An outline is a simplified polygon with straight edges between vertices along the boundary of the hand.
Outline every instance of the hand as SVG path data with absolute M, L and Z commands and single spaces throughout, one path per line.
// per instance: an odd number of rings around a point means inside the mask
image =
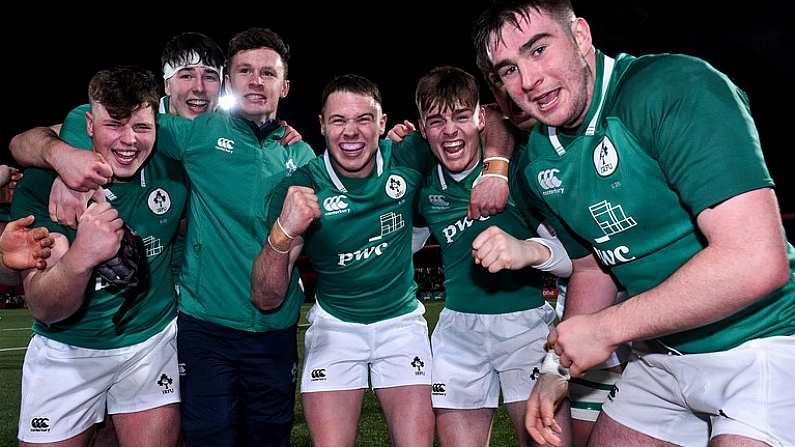
M 550 255 L 549 250 L 544 246 L 533 241 L 519 240 L 504 231 L 496 226 L 491 226 L 478 235 L 473 242 L 472 249 L 472 255 L 476 263 L 481 265 L 492 273 L 505 269 L 512 270 L 518 270 L 533 265 L 542 264 Z
M 467 217 L 472 220 L 497 214 L 503 210 L 507 204 L 509 193 L 509 188 L 508 184 L 504 179 L 496 177 L 480 178 L 476 185 L 472 188 Z
M 550 333 L 547 340 L 547 345 L 553 347 L 555 351 L 560 357 L 561 366 L 569 368 L 572 377 L 580 376 L 589 369 L 606 361 L 617 348 L 620 342 L 611 341 L 612 333 L 610 325 L 601 324 L 604 313 L 613 307 L 592 314 L 575 315 L 562 321 Z
M 110 182 L 113 175 L 113 170 L 109 163 L 97 152 L 76 149 L 65 151 L 59 151 L 57 156 L 53 161 L 53 167 L 59 174 L 66 185 L 72 189 L 83 192 L 95 189 Z
M 0 187 L 4 187 L 10 185 L 11 182 L 16 182 L 21 179 L 22 175 L 18 169 L 13 167 L 2 164 L 0 167 Z
M 22 177 L 22 173 L 16 168 L 5 165 L 0 165 L 0 203 L 10 204 L 13 198 L 13 193 L 17 183 Z
M 102 188 L 98 188 L 93 197 L 94 201 L 79 218 L 77 233 L 71 248 L 77 253 L 79 264 L 76 268 L 88 270 L 92 269 L 97 265 L 115 256 L 119 249 L 121 240 L 123 236 L 123 222 L 118 213 L 107 201 Z
M 285 129 L 284 136 L 281 138 L 280 143 L 281 145 L 286 146 L 302 141 L 302 135 L 296 130 L 287 123 L 283 121 L 283 125 Z
M 48 208 L 50 219 L 55 222 L 76 229 L 81 215 L 86 211 L 89 199 L 93 196 L 94 191 L 80 192 L 69 188 L 60 177 L 56 177 L 51 188 L 49 199 Z
M 392 141 L 396 143 L 402 142 L 404 138 L 416 129 L 413 123 L 407 120 L 403 120 L 405 122 L 396 124 L 387 134 L 387 138 Z
M 525 417 L 525 426 L 528 432 L 535 442 L 541 445 L 561 446 L 561 428 L 555 420 L 554 415 L 560 403 L 567 394 L 568 386 L 568 381 L 562 377 L 554 374 L 540 374 L 527 401 L 527 411 Z
M 27 228 L 35 221 L 32 215 L 8 223 L 0 238 L 0 248 L 3 263 L 6 267 L 17 270 L 25 270 L 35 268 L 42 270 L 46 268 L 46 259 L 51 255 L 51 248 L 54 241 L 45 227 Z
M 290 236 L 295 237 L 302 235 L 314 220 L 320 218 L 320 209 L 318 199 L 313 189 L 307 187 L 295 186 L 290 186 L 287 193 L 279 219 L 281 224 L 284 229 Z

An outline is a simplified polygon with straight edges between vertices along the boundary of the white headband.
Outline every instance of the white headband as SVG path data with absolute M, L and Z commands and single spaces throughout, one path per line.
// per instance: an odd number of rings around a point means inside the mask
M 190 62 L 184 64 L 175 66 L 167 62 L 163 68 L 163 76 L 164 80 L 167 80 L 174 76 L 177 72 L 183 69 L 204 67 L 216 71 L 220 79 L 223 74 L 223 66 L 215 67 L 204 64 L 199 54 L 192 50 L 185 59 Z

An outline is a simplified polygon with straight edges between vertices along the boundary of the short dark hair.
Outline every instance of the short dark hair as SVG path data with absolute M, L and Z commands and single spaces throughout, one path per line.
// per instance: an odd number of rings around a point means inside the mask
M 267 48 L 273 50 L 281 57 L 284 67 L 286 80 L 288 72 L 288 63 L 290 56 L 290 51 L 289 47 L 276 32 L 265 28 L 250 28 L 235 35 L 230 41 L 228 47 L 227 63 L 230 64 L 232 59 L 238 52 L 261 48 Z
M 448 66 L 441 66 L 433 69 L 419 79 L 415 92 L 415 102 L 421 116 L 426 112 L 438 106 L 443 111 L 452 110 L 458 105 L 475 108 L 479 102 L 479 89 L 478 84 L 474 76 L 459 68 Z
M 194 63 L 196 61 L 188 59 L 194 52 L 199 56 L 201 63 L 213 67 L 220 67 L 224 65 L 225 59 L 224 53 L 217 43 L 205 34 L 194 32 L 186 32 L 175 35 L 167 42 L 162 51 L 161 58 L 161 69 L 167 64 L 174 66 L 179 66 Z
M 380 91 L 377 85 L 368 79 L 362 76 L 354 74 L 344 74 L 336 77 L 326 85 L 322 93 L 321 108 L 321 115 L 324 111 L 327 99 L 331 94 L 339 91 L 352 93 L 373 98 L 379 105 L 383 102 Z
M 563 25 L 574 17 L 573 9 L 570 0 L 500 0 L 492 2 L 489 6 L 473 23 L 472 34 L 472 39 L 476 54 L 476 62 L 481 71 L 486 74 L 494 70 L 488 55 L 488 48 L 489 42 L 494 36 L 499 43 L 501 39 L 499 32 L 506 23 L 519 27 L 519 18 L 527 18 L 528 9 L 532 8 L 540 12 L 545 12 L 550 15 Z M 564 26 L 565 30 L 570 33 L 569 26 Z
M 119 120 L 128 118 L 137 110 L 141 108 L 150 107 L 156 118 L 159 105 L 159 84 L 152 72 L 138 67 L 130 66 L 118 66 L 97 72 L 90 81 L 88 91 L 89 99 L 92 104 L 99 103 L 106 109 L 111 117 Z

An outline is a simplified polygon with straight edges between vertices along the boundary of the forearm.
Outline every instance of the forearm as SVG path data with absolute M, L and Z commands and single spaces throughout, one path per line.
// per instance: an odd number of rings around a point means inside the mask
M 57 160 L 54 159 L 60 151 L 69 150 L 71 147 L 59 138 L 57 133 L 50 128 L 44 127 L 37 127 L 17 135 L 12 139 L 9 145 L 9 149 L 16 160 L 20 165 L 38 167 L 48 169 L 56 169 Z
M 696 255 L 669 278 L 658 286 L 602 312 L 602 319 L 611 331 L 612 339 L 621 342 L 654 338 L 703 326 L 723 319 L 752 304 L 782 286 L 787 277 L 770 280 L 765 278 L 772 273 L 769 256 L 750 256 L 745 250 L 716 247 L 708 247 Z M 775 253 L 762 249 L 757 249 L 761 253 Z
M 486 112 L 486 124 L 481 136 L 484 150 L 484 158 L 495 157 L 502 157 L 510 160 L 513 155 L 515 144 L 515 139 L 506 119 L 502 115 L 492 112 Z
M 614 304 L 617 288 L 611 276 L 600 269 L 592 255 L 585 258 L 573 260 L 573 272 L 569 280 L 566 292 L 565 306 L 563 320 L 576 315 L 591 314 L 602 310 Z
M 658 337 L 699 327 L 724 319 L 763 298 L 784 285 L 792 276 L 788 261 L 778 205 L 772 189 L 763 188 L 738 195 L 700 213 L 697 218 L 697 223 L 707 242 L 707 246 L 656 287 L 638 295 L 619 305 L 605 311 L 599 318 L 611 328 L 611 339 L 620 342 Z M 616 321 L 621 321 L 619 327 L 610 327 Z
M 36 271 L 28 275 L 24 283 L 27 304 L 34 318 L 46 324 L 52 324 L 63 320 L 74 314 L 82 306 L 85 290 L 92 273 L 92 269 L 79 266 L 79 263 L 75 262 L 73 253 L 67 252 L 58 262 L 51 267 L 43 271 Z
M 292 268 L 300 252 L 300 247 L 293 247 L 286 253 L 278 252 L 267 242 L 254 262 L 251 275 L 251 300 L 260 310 L 271 310 L 280 306 L 283 301 L 291 279 Z
M 19 283 L 19 273 L 15 270 L 9 268 L 0 260 L 0 283 L 10 285 L 15 285 Z M 0 259 L 2 258 L 0 255 Z

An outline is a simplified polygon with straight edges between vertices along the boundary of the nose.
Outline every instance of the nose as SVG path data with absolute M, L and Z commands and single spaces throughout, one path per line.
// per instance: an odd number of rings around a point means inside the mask
M 256 72 L 252 72 L 249 76 L 249 80 L 248 82 L 250 87 L 255 88 L 262 88 L 264 83 L 263 82 L 263 76 Z
M 353 120 L 347 120 L 344 126 L 342 134 L 344 137 L 351 138 L 358 136 L 359 130 L 358 126 L 356 124 Z
M 194 92 L 203 92 L 206 90 L 205 81 L 203 77 L 199 76 L 197 76 L 193 83 L 193 84 L 192 88 Z
M 136 135 L 134 130 L 131 126 L 127 125 L 122 129 L 119 141 L 123 144 L 127 146 L 133 146 L 136 141 Z
M 531 91 L 541 85 L 543 81 L 543 76 L 540 70 L 531 66 L 532 64 L 525 62 L 524 63 L 520 62 L 519 67 L 519 71 L 521 76 L 522 88 L 525 92 Z
M 444 136 L 448 137 L 452 137 L 456 135 L 458 131 L 457 127 L 456 127 L 454 122 L 451 120 L 445 120 L 444 127 L 443 125 L 442 131 Z

